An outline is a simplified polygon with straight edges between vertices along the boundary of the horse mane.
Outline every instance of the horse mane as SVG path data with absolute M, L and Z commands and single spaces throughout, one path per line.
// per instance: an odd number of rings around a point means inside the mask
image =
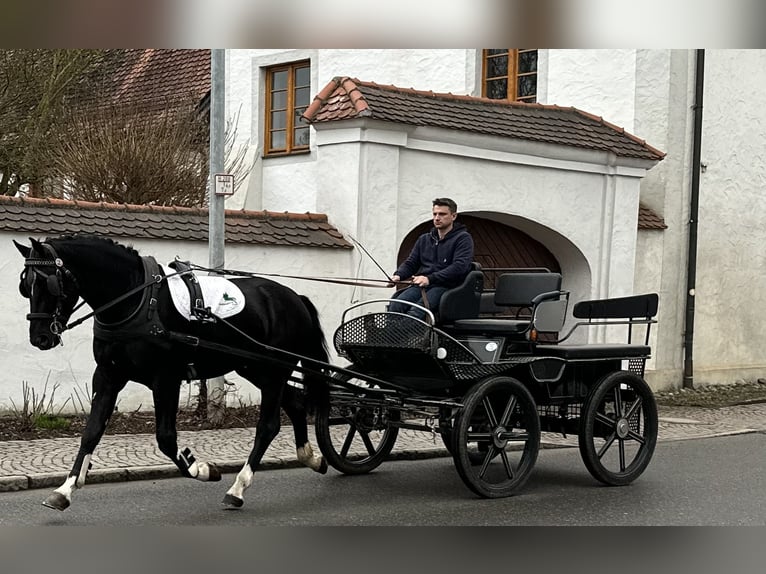
M 140 257 L 138 251 L 131 245 L 123 245 L 108 237 L 89 234 L 71 234 L 55 237 L 47 237 L 45 241 L 48 242 L 69 242 L 73 241 L 82 242 L 86 244 L 102 244 L 107 246 L 116 247 L 126 251 L 129 254 L 136 257 Z

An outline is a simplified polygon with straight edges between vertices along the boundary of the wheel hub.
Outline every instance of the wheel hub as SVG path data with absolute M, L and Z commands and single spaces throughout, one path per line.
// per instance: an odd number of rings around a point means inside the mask
M 492 433 L 493 437 L 493 443 L 496 448 L 500 449 L 504 449 L 508 441 L 507 437 L 507 432 L 506 428 L 502 426 L 498 426 Z
M 619 438 L 623 439 L 627 437 L 630 430 L 628 419 L 622 418 L 617 421 L 616 426 L 616 433 Z

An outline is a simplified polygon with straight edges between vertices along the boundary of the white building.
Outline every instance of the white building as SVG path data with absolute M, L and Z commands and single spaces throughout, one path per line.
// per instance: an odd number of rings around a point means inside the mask
M 509 96 L 533 96 L 541 104 L 579 108 L 643 139 L 666 156 L 658 165 L 626 164 L 561 143 L 541 146 L 527 139 L 481 136 L 470 130 L 418 127 L 406 116 L 377 121 L 373 104 L 372 116 L 314 124 L 308 140 L 295 118 L 335 76 L 403 88 L 478 97 L 497 88 L 486 83 L 501 65 L 481 50 L 369 50 L 227 50 L 227 103 L 229 114 L 240 113 L 239 134 L 258 160 L 246 193 L 232 199 L 232 205 L 278 210 L 323 212 L 342 231 L 361 239 L 378 261 L 393 270 L 402 243 L 418 224 L 428 219 L 432 196 L 453 196 L 463 213 L 497 221 L 523 232 L 554 254 L 575 297 L 602 297 L 654 291 L 660 293 L 660 311 L 648 381 L 656 389 L 682 385 L 687 309 L 687 276 L 695 94 L 697 50 L 536 50 L 533 55 L 508 51 Z M 765 317 L 760 304 L 766 296 L 760 265 L 765 232 L 760 224 L 766 210 L 760 198 L 764 169 L 766 50 L 709 50 L 705 52 L 693 346 L 694 383 L 725 383 L 764 376 L 766 365 L 757 346 L 759 327 Z M 272 130 L 280 131 L 280 79 L 288 80 L 290 114 L 284 127 L 297 129 L 282 151 L 269 140 Z M 637 229 L 639 201 L 644 209 Z
M 560 269 L 573 300 L 658 291 L 661 304 L 646 378 L 655 390 L 682 386 L 687 315 L 687 276 L 694 145 L 695 91 L 697 50 L 472 50 L 258 50 L 226 50 L 227 115 L 238 116 L 238 142 L 248 148 L 255 166 L 244 188 L 228 200 L 227 209 L 325 214 L 330 225 L 349 238 L 357 238 L 384 268 L 392 271 L 419 230 L 429 221 L 432 197 L 452 197 L 477 240 L 477 258 L 485 264 L 542 264 Z M 764 181 L 766 50 L 705 50 L 693 345 L 693 383 L 726 383 L 766 376 L 758 343 L 765 293 L 761 270 L 765 207 L 759 196 Z M 0 331 L 0 352 L 9 377 L 0 383 L 0 409 L 11 395 L 18 401 L 22 378 L 39 388 L 48 372 L 71 389 L 70 369 L 82 386 L 93 367 L 86 333 L 67 348 L 42 354 L 27 346 L 23 302 L 5 302 L 4 317 L 12 317 Z M 227 246 L 227 263 L 291 274 L 380 277 L 380 270 L 357 249 L 328 250 L 272 248 L 246 243 Z M 304 283 L 296 287 L 317 301 L 327 334 L 332 333 L 346 304 L 381 292 Z M 169 243 L 166 239 L 138 238 L 127 227 L 116 237 L 167 260 L 179 254 L 200 262 L 207 259 L 201 235 Z M 8 240 L 0 250 L 3 292 L 15 293 L 19 260 Z M 46 234 L 44 228 L 30 234 L 14 224 L 11 213 L 0 230 L 6 239 Z M 484 94 L 540 103 L 516 114 L 514 104 L 488 102 Z M 609 336 L 595 331 L 592 341 Z

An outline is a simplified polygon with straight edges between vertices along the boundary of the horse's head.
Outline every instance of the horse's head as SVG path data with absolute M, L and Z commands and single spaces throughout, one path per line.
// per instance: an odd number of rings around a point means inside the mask
M 30 323 L 30 343 L 42 350 L 52 349 L 61 342 L 61 335 L 79 298 L 77 283 L 72 273 L 68 270 L 51 245 L 30 238 L 31 248 L 13 241 L 17 248 L 24 257 L 24 268 L 20 275 L 19 291 L 22 296 L 30 300 L 30 313 L 26 316 Z

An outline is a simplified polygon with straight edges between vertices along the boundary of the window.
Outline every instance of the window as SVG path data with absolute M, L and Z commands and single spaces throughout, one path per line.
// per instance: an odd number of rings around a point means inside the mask
M 310 62 L 304 61 L 295 63 L 273 67 L 266 69 L 265 142 L 264 155 L 281 155 L 309 151 L 309 127 L 299 119 L 309 104 L 310 96 Z
M 536 102 L 537 86 L 537 50 L 529 49 L 484 49 L 483 54 L 483 71 L 482 96 L 493 99 L 505 99 L 526 102 Z

